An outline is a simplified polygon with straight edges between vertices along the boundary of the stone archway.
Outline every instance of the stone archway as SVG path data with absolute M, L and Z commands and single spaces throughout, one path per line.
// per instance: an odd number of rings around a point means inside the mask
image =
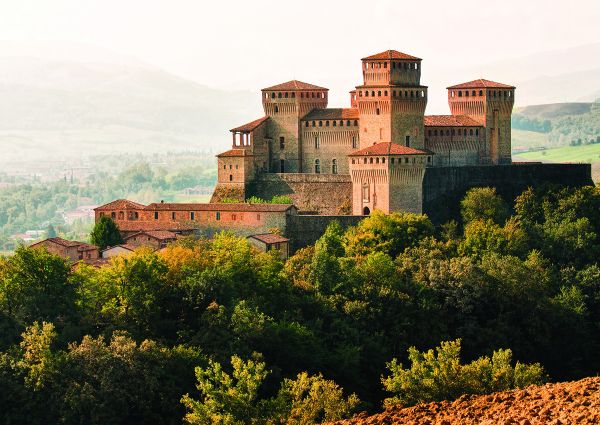
M 367 207 L 364 207 L 363 211 L 363 215 L 365 216 L 369 216 L 370 215 L 370 211 L 369 207 L 365 206 Z

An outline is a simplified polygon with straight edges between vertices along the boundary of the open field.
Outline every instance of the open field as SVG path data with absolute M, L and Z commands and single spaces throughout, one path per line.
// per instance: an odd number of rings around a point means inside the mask
M 543 147 L 547 147 L 549 143 L 548 140 L 548 135 L 545 133 L 531 131 L 512 129 L 511 133 L 512 137 L 512 144 L 513 148 L 523 147 L 528 149 L 532 148 Z
M 513 160 L 518 161 L 531 161 L 554 162 L 584 162 L 589 163 L 600 162 L 600 144 L 591 144 L 593 145 L 573 146 L 569 146 L 544 150 L 540 151 L 528 152 L 513 156 Z

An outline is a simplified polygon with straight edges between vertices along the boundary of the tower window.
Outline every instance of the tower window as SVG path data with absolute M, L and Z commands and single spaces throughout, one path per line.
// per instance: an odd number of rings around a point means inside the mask
M 406 135 L 405 138 L 405 143 L 407 147 L 410 147 L 410 135 Z
M 216 219 L 218 222 L 221 218 L 221 214 L 220 212 L 216 212 Z
M 319 127 L 322 127 L 323 123 L 322 121 L 319 121 Z
M 283 150 L 285 147 L 285 139 L 282 135 L 279 139 L 279 142 L 280 150 Z
M 376 108 L 376 115 L 380 115 L 380 109 L 378 108 Z
M 375 97 L 375 91 L 371 91 L 371 96 L 374 97 Z
M 157 220 L 159 219 L 159 214 L 158 212 L 154 212 L 154 219 Z
M 320 137 L 316 136 L 318 137 L 315 137 L 315 148 L 318 149 L 320 148 Z
M 312 121 L 312 127 L 315 127 L 316 126 L 316 122 L 314 121 Z
M 369 92 L 367 91 L 365 91 L 365 97 L 368 97 L 369 96 Z
M 354 125 L 357 126 L 358 124 L 358 120 L 354 120 Z
M 233 179 L 233 177 L 230 173 L 229 178 L 230 183 Z
M 358 147 L 357 138 L 358 137 L 354 136 L 352 138 L 352 148 L 356 149 Z
M 475 97 L 476 96 L 476 92 L 474 89 L 472 92 L 472 96 Z
M 332 123 L 335 128 L 337 125 L 337 121 L 335 120 L 334 119 Z
M 386 91 L 388 90 L 384 91 L 384 96 L 386 96 L 387 98 L 388 94 L 388 91 Z
M 325 124 L 327 128 L 328 126 L 329 128 L 329 120 L 326 120 Z
M 338 172 L 337 160 L 335 159 L 333 159 L 332 162 L 332 174 L 337 174 Z
M 363 202 L 369 202 L 370 198 L 370 194 L 369 185 L 365 183 L 362 187 L 362 196 Z
M 483 90 L 480 90 L 479 92 L 479 96 L 483 96 Z
M 307 120 L 305 123 L 305 127 L 309 127 L 309 123 Z
M 292 92 L 291 97 L 293 98 L 297 97 L 295 95 L 295 92 Z
M 458 93 L 458 97 L 462 97 L 462 91 L 459 90 Z
M 286 160 L 282 159 L 280 161 L 280 172 L 283 173 L 285 172 L 285 161 Z
M 190 212 L 190 220 L 195 220 L 195 212 L 191 211 L 193 212 Z
M 275 94 L 273 91 L 271 94 L 271 98 L 275 98 Z
M 344 121 L 342 120 L 340 120 L 340 126 L 344 127 L 342 126 L 344 126 Z
M 387 69 L 387 62 L 384 62 L 383 66 L 384 64 L 384 69 Z
M 172 220 L 176 220 L 176 212 L 172 212 Z
M 469 132 L 470 136 L 473 136 L 473 129 L 470 129 Z
M 380 97 L 382 92 L 380 91 L 378 91 L 378 96 Z
M 321 171 L 320 166 L 320 161 L 319 159 L 315 159 L 315 172 L 316 174 L 320 174 Z
M 284 97 L 287 98 L 288 98 L 288 94 L 286 91 Z
M 280 92 L 278 92 L 278 98 L 281 98 L 282 97 L 282 93 Z
M 465 97 L 469 97 L 469 92 L 467 89 L 465 92 Z

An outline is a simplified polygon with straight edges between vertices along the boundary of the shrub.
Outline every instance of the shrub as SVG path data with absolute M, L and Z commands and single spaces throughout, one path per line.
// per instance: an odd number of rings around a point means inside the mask
M 411 368 L 406 370 L 395 358 L 387 366 L 392 375 L 382 378 L 385 390 L 395 394 L 394 397 L 385 399 L 384 403 L 386 407 L 397 405 L 408 406 L 425 402 L 455 399 L 464 394 L 486 394 L 534 384 L 541 384 L 545 379 L 545 373 L 540 364 L 525 365 L 518 362 L 512 367 L 512 350 L 496 350 L 491 357 L 482 357 L 466 365 L 460 363 L 461 339 L 454 341 L 442 342 L 440 346 L 422 353 L 412 346 L 408 351 Z

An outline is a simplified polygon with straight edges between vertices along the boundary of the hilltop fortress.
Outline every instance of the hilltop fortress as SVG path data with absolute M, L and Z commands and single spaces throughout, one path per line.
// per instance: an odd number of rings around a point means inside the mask
M 469 188 L 477 186 L 493 186 L 509 201 L 527 187 L 550 183 L 576 185 L 592 184 L 590 164 L 513 163 L 511 156 L 511 116 L 515 98 L 515 86 L 479 79 L 447 87 L 450 115 L 425 115 L 429 89 L 421 83 L 422 59 L 394 50 L 390 50 L 361 59 L 363 82 L 349 93 L 349 108 L 328 108 L 328 88 L 294 80 L 262 89 L 260 94 L 265 116 L 231 130 L 232 148 L 218 155 L 218 181 L 210 204 L 153 204 L 146 206 L 121 200 L 96 208 L 96 219 L 108 213 L 126 233 L 162 230 L 181 232 L 206 225 L 234 229 L 246 234 L 270 232 L 275 227 L 292 241 L 292 250 L 313 241 L 333 218 L 348 226 L 376 209 L 387 213 L 398 211 L 425 213 L 437 224 L 456 216 L 460 199 Z M 286 195 L 292 198 L 295 207 L 244 204 L 245 200 L 253 196 L 269 199 L 276 195 Z

